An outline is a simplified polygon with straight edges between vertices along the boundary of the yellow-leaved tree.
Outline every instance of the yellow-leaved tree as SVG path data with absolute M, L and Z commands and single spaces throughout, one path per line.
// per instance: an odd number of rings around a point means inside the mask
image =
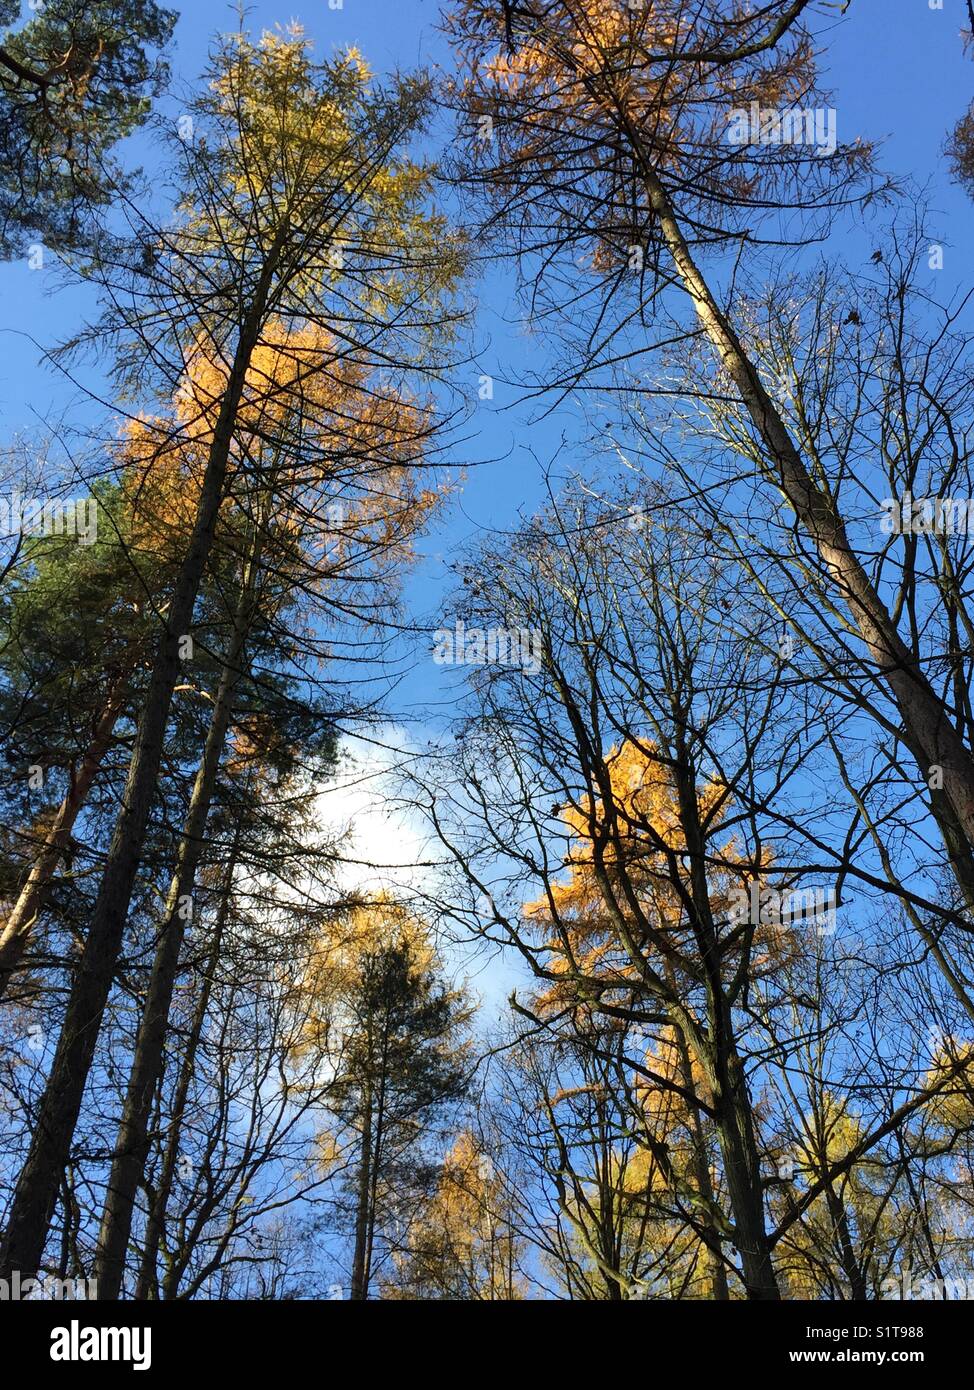
M 395 1254 L 395 1273 L 386 1280 L 385 1296 L 398 1299 L 488 1301 L 520 1299 L 527 1293 L 518 1267 L 521 1245 L 514 1226 L 505 1177 L 469 1130 L 461 1132 L 444 1158 L 431 1195 L 409 1228 L 404 1248 Z
M 432 171 L 405 152 L 431 110 L 430 82 L 401 75 L 380 86 L 355 52 L 317 62 L 302 31 L 293 27 L 253 40 L 244 31 L 219 41 L 205 80 L 172 141 L 177 215 L 158 228 L 134 214 L 130 254 L 94 266 L 109 307 L 100 330 L 115 349 L 116 375 L 131 399 L 168 403 L 185 382 L 194 357 L 218 367 L 196 372 L 196 385 L 163 432 L 199 456 L 200 475 L 169 602 L 158 616 L 157 639 L 126 786 L 30 1146 L 17 1182 L 0 1251 L 0 1271 L 38 1270 L 126 931 L 127 916 L 145 844 L 176 688 L 227 498 L 235 489 L 247 499 L 261 496 L 260 472 L 279 451 L 285 469 L 304 449 L 303 411 L 315 409 L 308 357 L 327 375 L 335 338 L 367 393 L 382 371 L 398 382 L 428 381 L 440 371 L 456 314 L 449 306 L 461 264 L 461 247 L 430 200 Z M 111 1188 L 99 1243 L 98 1276 L 105 1297 L 120 1289 L 126 1244 L 128 1194 L 115 1213 Z M 304 356 L 289 353 L 278 326 L 304 337 Z M 126 1143 L 125 1160 L 135 1170 L 138 1154 Z M 350 434 L 359 429 L 360 411 L 351 409 Z M 171 477 L 195 466 L 181 457 Z M 210 760 L 211 770 L 219 751 L 214 729 Z
M 627 1026 L 630 1105 L 639 1117 L 642 1155 L 625 1163 L 633 1172 L 614 1185 L 617 1202 L 633 1207 L 632 1187 L 640 1187 L 647 1211 L 666 1191 L 670 1214 L 688 1232 L 690 1262 L 714 1297 L 727 1297 L 728 1251 L 739 1250 L 745 1286 L 751 1296 L 778 1296 L 766 1230 L 755 1111 L 737 1042 L 732 1002 L 742 980 L 778 970 L 797 946 L 792 925 L 738 912 L 740 883 L 761 882 L 768 865 L 748 863 L 730 835 L 720 839 L 720 824 L 729 803 L 729 789 L 716 779 L 697 787 L 649 741 L 631 737 L 603 757 L 594 791 L 561 812 L 568 831 L 567 878 L 547 884 L 545 897 L 524 907 L 525 916 L 543 935 L 549 984 L 534 999 L 535 1012 L 548 1019 L 565 1015 L 576 1032 L 593 1031 L 585 1015 Z M 665 1220 L 658 1221 L 659 1238 L 665 1239 Z

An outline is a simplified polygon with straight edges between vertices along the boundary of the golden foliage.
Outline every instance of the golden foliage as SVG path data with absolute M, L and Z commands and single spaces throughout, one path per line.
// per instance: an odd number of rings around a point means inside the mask
M 950 1130 L 966 1132 L 974 1125 L 974 1043 L 949 1037 L 944 1039 L 937 1049 L 924 1082 L 926 1088 L 941 1087 L 930 1101 L 928 1112 L 937 1123 Z
M 263 517 L 307 565 L 331 572 L 349 556 L 385 554 L 404 562 L 411 555 L 411 539 L 442 499 L 443 491 L 419 483 L 430 412 L 404 394 L 371 382 L 367 368 L 341 349 L 332 335 L 317 326 L 291 330 L 272 320 L 254 350 L 233 427 L 228 488 L 221 519 L 225 541 Z M 187 360 L 185 376 L 169 416 L 141 416 L 126 423 L 118 447 L 124 489 L 134 512 L 133 545 L 141 551 L 179 555 L 194 524 L 208 456 L 229 384 L 229 365 L 211 345 L 199 341 Z
M 407 1249 L 397 1259 L 399 1282 L 386 1290 L 386 1297 L 431 1296 L 480 1300 L 519 1299 L 526 1295 L 521 1281 L 513 1271 L 517 1241 L 511 1230 L 503 1184 L 492 1163 L 470 1132 L 460 1132 L 445 1158 L 434 1193 L 419 1219 L 410 1228 Z
M 584 998 L 578 976 L 622 989 L 639 981 L 642 960 L 661 966 L 666 955 L 671 965 L 695 947 L 686 909 L 693 896 L 686 830 L 672 773 L 653 742 L 627 740 L 604 758 L 608 784 L 604 794 L 591 796 L 561 812 L 571 840 L 565 863 L 567 879 L 547 885 L 545 898 L 524 905 L 524 917 L 549 933 L 545 943 L 551 954 L 546 968 L 565 979 L 538 999 L 539 1007 L 552 1008 Z M 715 919 L 729 919 L 734 885 L 752 871 L 730 838 L 725 845 L 708 850 L 709 908 Z M 791 931 L 776 922 L 759 923 L 754 934 L 754 971 L 776 969 L 796 946 Z M 726 810 L 727 788 L 717 779 L 701 785 L 696 791 L 699 820 L 713 830 Z
M 586 223 L 591 230 L 589 267 L 598 273 L 610 272 L 626 259 L 627 245 L 642 241 L 649 222 L 643 164 L 688 186 L 707 188 L 712 179 L 719 198 L 748 198 L 755 192 L 757 175 L 741 161 L 731 163 L 726 138 L 728 109 L 754 101 L 765 107 L 788 107 L 807 95 L 814 73 L 814 54 L 806 41 L 780 45 L 754 63 L 711 65 L 683 60 L 685 51 L 733 43 L 734 29 L 716 6 L 687 7 L 678 0 L 651 0 L 628 6 L 615 0 L 558 0 L 540 15 L 520 18 L 515 51 L 510 51 L 502 10 L 490 0 L 461 0 L 447 19 L 461 74 L 455 85 L 458 104 L 475 115 L 489 115 L 501 125 L 504 150 L 494 173 L 500 185 L 529 171 L 541 184 L 555 180 L 559 166 L 571 169 L 571 186 L 585 187 Z M 482 142 L 484 160 L 494 160 L 488 142 Z
M 389 892 L 382 890 L 369 899 L 355 904 L 347 911 L 339 913 L 318 932 L 299 990 L 306 1017 L 301 1051 L 312 1049 L 326 1055 L 333 1040 L 332 1033 L 336 1009 L 340 1010 L 343 1001 L 354 996 L 366 955 L 405 947 L 416 972 L 420 974 L 436 971 L 440 961 L 432 942 L 429 926 Z

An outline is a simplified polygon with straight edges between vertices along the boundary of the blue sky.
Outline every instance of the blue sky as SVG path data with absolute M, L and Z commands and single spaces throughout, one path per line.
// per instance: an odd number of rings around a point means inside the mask
M 974 210 L 962 192 L 950 183 L 942 150 L 945 134 L 966 107 L 974 90 L 974 63 L 964 54 L 959 33 L 966 17 L 964 0 L 943 0 L 943 9 L 930 9 L 930 0 L 855 0 L 827 37 L 825 74 L 834 89 L 840 139 L 859 134 L 884 141 L 881 161 L 893 173 L 927 186 L 947 250 L 944 278 L 962 277 L 969 261 L 964 244 Z M 448 554 L 481 526 L 503 526 L 538 497 L 536 457 L 549 459 L 558 447 L 565 418 L 527 427 L 528 413 L 515 408 L 515 393 L 501 383 L 527 361 L 529 345 L 507 318 L 510 283 L 503 273 L 489 278 L 482 295 L 478 342 L 486 345 L 479 368 L 497 375 L 494 403 L 477 403 L 466 442 L 457 446 L 456 461 L 501 460 L 471 471 L 459 506 L 426 548 L 435 557 Z M 39 350 L 19 334 L 27 333 L 45 347 L 79 324 L 89 300 L 84 290 L 51 290 L 52 276 L 17 263 L 0 267 L 0 438 L 55 417 L 79 393 L 38 362 Z M 297 5 L 261 0 L 247 9 L 254 30 L 297 18 L 320 49 L 355 43 L 377 71 L 450 60 L 439 32 L 436 0 L 342 0 L 342 9 L 329 9 L 328 0 L 305 0 Z M 176 79 L 190 82 L 203 64 L 212 33 L 236 25 L 235 7 L 212 0 L 196 0 L 181 13 L 172 56 Z M 835 252 L 855 258 L 869 254 L 868 233 L 846 223 L 835 234 Z M 475 398 L 477 368 L 471 365 L 465 387 Z
M 960 34 L 966 15 L 964 0 L 943 0 L 943 9 L 931 9 L 931 0 L 853 0 L 845 17 L 838 17 L 838 6 L 820 6 L 822 14 L 834 15 L 832 31 L 824 34 L 823 79 L 833 87 L 840 141 L 860 135 L 882 143 L 880 163 L 894 175 L 928 188 L 934 230 L 946 247 L 942 292 L 964 280 L 969 264 L 967 243 L 974 207 L 950 180 L 942 147 L 948 131 L 967 106 L 974 91 L 974 63 L 964 52 Z M 531 424 L 531 411 L 518 403 L 516 390 L 503 384 L 538 362 L 544 343 L 525 337 L 517 325 L 510 273 L 501 266 L 480 282 L 476 344 L 484 349 L 478 361 L 463 368 L 457 384 L 471 400 L 471 416 L 451 452 L 451 461 L 469 468 L 463 490 L 423 545 L 424 560 L 407 585 L 410 604 L 415 614 L 452 621 L 444 596 L 451 586 L 444 562 L 467 553 L 478 534 L 514 525 L 519 511 L 532 511 L 541 498 L 541 466 L 555 456 L 564 438 L 580 440 L 569 409 Z M 91 419 L 93 408 L 80 391 L 40 362 L 41 351 L 80 325 L 92 300 L 84 289 L 54 289 L 55 277 L 19 262 L 0 267 L 0 440 L 22 430 L 41 432 L 44 419 L 54 421 L 65 411 L 74 418 Z M 450 60 L 438 28 L 437 0 L 341 0 L 341 9 L 331 9 L 327 0 L 306 0 L 290 6 L 275 0 L 259 0 L 247 10 L 252 30 L 299 19 L 321 53 L 336 45 L 356 44 L 377 72 Z M 215 32 L 236 27 L 236 8 L 213 0 L 196 0 L 181 13 L 171 58 L 176 83 L 165 109 L 178 116 L 180 84 L 191 82 L 204 64 L 208 43 Z M 456 674 L 431 662 L 427 644 L 419 642 L 392 699 L 391 715 L 426 719 L 438 705 L 446 710 Z M 827 253 L 865 263 L 872 248 L 870 227 L 845 220 L 835 230 Z M 477 401 L 477 376 L 483 370 L 496 378 L 493 402 Z M 585 456 L 566 449 L 562 466 L 584 465 Z M 137 158 L 152 158 L 141 139 L 132 141 Z M 84 379 L 98 388 L 98 370 L 88 369 Z
M 929 187 L 934 224 L 946 246 L 945 281 L 963 277 L 970 259 L 964 244 L 974 216 L 974 207 L 950 181 L 942 148 L 945 136 L 974 93 L 974 62 L 964 54 L 959 32 L 965 20 L 965 0 L 943 0 L 943 10 L 930 9 L 930 0 L 855 0 L 828 36 L 824 72 L 835 93 L 840 140 L 859 134 L 883 142 L 882 163 L 896 175 Z M 459 384 L 475 399 L 478 369 L 496 376 L 494 402 L 477 403 L 469 426 L 452 456 L 459 462 L 497 460 L 471 469 L 460 503 L 426 546 L 434 568 L 481 527 L 504 526 L 539 498 L 537 460 L 548 460 L 557 450 L 566 422 L 564 415 L 529 426 L 529 412 L 517 408 L 515 391 L 503 385 L 538 351 L 511 322 L 510 281 L 503 271 L 482 285 L 477 342 L 485 347 L 478 366 L 470 365 Z M 0 267 L 0 439 L 23 429 L 35 430 L 80 398 L 76 389 L 39 363 L 40 349 L 55 342 L 79 324 L 91 299 L 82 288 L 51 292 L 53 276 L 18 263 Z M 450 60 L 438 28 L 437 0 L 341 0 L 342 9 L 329 9 L 328 0 L 307 0 L 292 6 L 275 0 L 259 0 L 247 9 L 254 30 L 298 19 L 321 52 L 335 45 L 357 44 L 376 71 Z M 212 33 L 237 26 L 235 7 L 212 0 L 196 0 L 181 13 L 171 61 L 177 81 L 191 81 L 201 68 Z M 835 233 L 834 253 L 864 259 L 870 250 L 868 230 L 844 223 Z M 418 592 L 431 599 L 434 591 L 423 581 Z
M 965 0 L 943 0 L 943 9 L 932 9 L 928 0 L 852 0 L 847 15 L 835 18 L 823 64 L 823 79 L 833 89 L 840 141 L 863 137 L 881 143 L 880 162 L 889 173 L 928 189 L 932 229 L 945 247 L 942 298 L 970 275 L 974 204 L 950 181 L 943 149 L 945 137 L 974 95 L 974 61 L 964 52 L 959 32 L 966 21 Z M 406 590 L 414 613 L 453 622 L 444 598 L 451 585 L 444 563 L 467 554 L 478 535 L 515 525 L 519 511 L 531 512 L 541 500 L 541 466 L 558 452 L 563 435 L 577 437 L 570 409 L 532 424 L 532 413 L 504 383 L 537 363 L 544 345 L 518 331 L 508 271 L 500 267 L 481 282 L 476 340 L 485 350 L 457 384 L 471 399 L 471 416 L 453 450 L 452 461 L 469 469 L 463 491 L 423 545 L 423 560 Z M 23 431 L 39 434 L 65 412 L 77 419 L 105 418 L 73 384 L 42 365 L 41 352 L 77 328 L 94 306 L 85 289 L 53 290 L 54 277 L 20 262 L 0 266 L 0 443 Z M 260 0 L 247 10 L 254 31 L 297 18 L 323 53 L 335 45 L 355 44 L 377 72 L 449 59 L 437 25 L 438 0 L 342 0 L 342 9 L 329 9 L 328 0 Z M 428 644 L 416 641 L 404 678 L 391 694 L 385 735 L 392 741 L 435 721 L 437 708 L 448 714 L 457 674 L 431 662 Z M 191 83 L 203 65 L 213 32 L 236 27 L 235 8 L 216 0 L 192 0 L 180 18 L 171 61 L 177 82 Z M 374 853 L 418 860 L 424 848 L 409 825 L 383 826 L 364 798 L 338 788 L 324 814 L 358 817 Z M 870 227 L 846 220 L 836 228 L 827 252 L 862 265 L 872 249 Z M 509 986 L 500 966 L 475 983 L 486 994 L 499 998 Z M 477 402 L 477 377 L 482 370 L 496 378 L 494 401 Z M 585 455 L 568 451 L 564 463 L 582 466 Z M 98 390 L 98 372 L 88 369 L 84 380 Z M 166 108 L 178 115 L 178 100 L 170 98 Z

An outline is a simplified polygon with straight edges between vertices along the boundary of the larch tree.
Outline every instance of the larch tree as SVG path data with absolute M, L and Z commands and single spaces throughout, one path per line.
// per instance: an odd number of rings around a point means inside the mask
M 375 624 L 381 610 L 364 599 L 371 581 L 389 594 L 388 567 L 403 565 L 413 536 L 440 497 L 421 475 L 420 459 L 429 417 L 408 400 L 375 387 L 369 395 L 361 390 L 361 371 L 339 365 L 329 375 L 317 370 L 324 347 L 321 333 L 283 332 L 273 326 L 255 353 L 250 372 L 261 413 L 246 441 L 251 469 L 240 485 L 253 489 L 245 498 L 236 486 L 227 501 L 242 518 L 237 579 L 228 583 L 231 623 L 225 650 L 220 654 L 210 722 L 181 837 L 110 1176 L 96 1268 L 101 1297 L 118 1297 L 136 1193 L 147 1150 L 150 1108 L 163 1065 L 165 1034 L 182 942 L 222 757 L 237 756 L 228 742 L 237 686 L 249 665 L 250 634 L 257 621 L 295 625 L 308 620 L 307 606 L 295 598 L 310 590 L 325 604 L 341 605 L 340 588 L 359 587 L 359 614 Z M 205 415 L 199 401 L 220 395 L 220 364 L 195 362 L 179 407 L 198 428 Z M 193 464 L 207 440 L 203 429 L 177 473 L 185 506 L 192 515 Z M 159 426 L 145 423 L 130 444 L 140 456 L 154 457 Z M 300 419 L 295 419 L 294 383 L 301 381 Z M 301 455 L 287 445 L 300 437 Z M 343 616 L 351 619 L 351 600 Z M 245 438 L 239 418 L 238 439 Z
M 595 498 L 590 480 L 520 530 L 516 542 L 466 567 L 459 608 L 468 632 L 528 633 L 514 659 L 478 664 L 472 646 L 469 696 L 454 748 L 416 779 L 416 796 L 454 867 L 437 900 L 489 941 L 506 941 L 544 986 L 537 1001 L 519 1004 L 531 1028 L 543 1028 L 552 1013 L 582 1046 L 587 1030 L 573 1021 L 578 1013 L 628 1025 L 617 1089 L 631 1094 L 641 1136 L 693 1230 L 714 1255 L 734 1249 L 748 1298 L 778 1298 L 774 1244 L 842 1173 L 929 1099 L 921 1089 L 871 1124 L 859 1142 L 813 1181 L 775 1229 L 768 1220 L 765 1158 L 756 1090 L 772 1060 L 784 1067 L 790 1047 L 785 1034 L 770 1048 L 755 1024 L 820 937 L 854 885 L 882 890 L 884 881 L 850 849 L 864 835 L 855 798 L 837 799 L 827 756 L 834 719 L 827 694 L 792 678 L 772 626 L 756 604 L 754 626 L 726 622 L 733 595 L 747 617 L 747 589 L 738 573 L 712 564 L 704 540 L 660 501 L 650 528 L 629 526 L 634 501 Z M 644 1105 L 655 1090 L 676 1098 L 669 1117 L 687 1135 L 678 1107 L 685 1105 L 701 1119 L 697 1163 L 676 1165 L 655 1137 Z M 708 1182 L 708 1128 L 720 1148 L 720 1183 Z M 804 888 L 825 866 L 834 877 L 830 898 Z M 674 1070 L 667 1057 L 674 1037 L 682 1041 L 690 1065 Z
M 145 224 L 134 264 L 102 267 L 101 287 L 109 307 L 98 337 L 116 342 L 120 377 L 175 392 L 193 355 L 202 350 L 225 365 L 225 377 L 197 422 L 207 438 L 195 514 L 160 632 L 123 800 L 51 1069 L 38 1129 L 19 1178 L 0 1255 L 0 1269 L 37 1269 L 76 1123 L 119 953 L 159 770 L 172 701 L 228 483 L 248 459 L 240 439 L 269 406 L 281 409 L 281 393 L 275 381 L 255 382 L 250 368 L 272 322 L 334 333 L 343 356 L 378 371 L 432 371 L 431 333 L 450 319 L 443 299 L 458 271 L 457 249 L 428 205 L 429 173 L 399 152 L 426 116 L 428 83 L 403 77 L 389 93 L 373 89 L 368 68 L 355 52 L 315 65 L 299 30 L 251 41 L 243 34 L 231 37 L 217 53 L 206 92 L 193 105 L 194 141 L 182 143 L 180 217 L 176 228 L 161 234 Z M 317 351 L 314 369 L 327 371 L 333 349 L 326 344 Z M 192 433 L 194 421 L 173 421 L 175 433 Z M 304 372 L 286 390 L 300 400 Z
M 512 5 L 508 30 L 497 8 L 473 0 L 456 8 L 447 21 L 459 53 L 459 71 L 449 87 L 473 152 L 457 175 L 485 201 L 484 225 L 501 233 L 547 317 L 576 339 L 565 369 L 543 387 L 565 392 L 584 375 L 589 391 L 625 361 L 632 372 L 665 345 L 698 334 L 716 363 L 721 390 L 738 400 L 762 462 L 754 486 L 785 505 L 807 536 L 857 639 L 859 661 L 895 705 L 902 743 L 924 783 L 936 775 L 939 795 L 931 808 L 968 907 L 974 904 L 974 754 L 869 573 L 829 484 L 764 379 L 727 295 L 720 253 L 783 242 L 773 215 L 790 213 L 789 247 L 819 235 L 824 219 L 882 196 L 885 185 L 871 174 L 872 152 L 863 140 L 840 145 L 835 128 L 807 131 L 805 115 L 834 112 L 816 80 L 814 35 L 804 26 L 808 4 L 779 2 L 748 11 L 731 0 L 707 0 L 689 10 L 677 0 L 624 9 L 596 0 L 561 0 L 540 10 Z M 590 271 L 584 291 L 578 294 L 578 265 Z M 756 131 L 749 127 L 755 108 L 761 114 Z

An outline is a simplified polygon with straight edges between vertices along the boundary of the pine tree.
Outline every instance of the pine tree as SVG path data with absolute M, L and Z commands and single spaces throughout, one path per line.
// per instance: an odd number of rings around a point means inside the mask
M 392 898 L 384 894 L 353 909 L 347 920 L 338 922 L 323 941 L 307 986 L 316 1004 L 305 1045 L 322 1051 L 322 1064 L 336 1069 L 325 1101 L 335 1123 L 328 1142 L 332 1150 L 351 1150 L 353 1157 L 350 1191 L 353 1237 L 351 1299 L 367 1300 L 374 1275 L 376 1243 L 394 1212 L 409 1205 L 409 1193 L 423 1189 L 435 1167 L 424 1154 L 424 1134 L 439 1111 L 462 1098 L 469 1078 L 470 1058 L 462 1035 L 471 1012 L 462 992 L 448 987 L 425 925 Z
M 0 6 L 0 258 L 11 257 L 32 241 L 47 240 L 62 250 L 85 243 L 91 249 L 94 216 L 132 183 L 112 158 L 113 147 L 147 119 L 151 101 L 165 84 L 168 69 L 159 55 L 170 39 L 177 15 L 152 0 L 44 0 L 21 27 L 11 28 L 22 10 L 19 0 L 4 0 Z

